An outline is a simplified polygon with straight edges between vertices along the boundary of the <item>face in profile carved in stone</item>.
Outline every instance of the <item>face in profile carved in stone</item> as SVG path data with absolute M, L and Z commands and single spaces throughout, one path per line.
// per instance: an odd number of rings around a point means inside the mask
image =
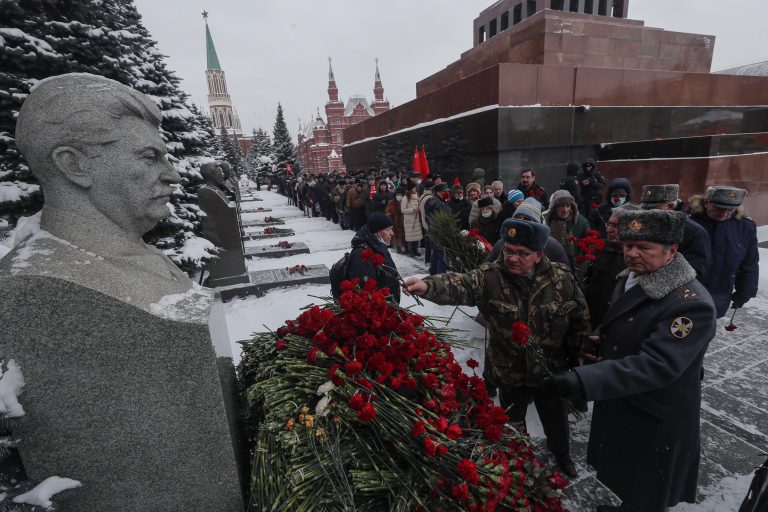
M 87 195 L 98 210 L 122 227 L 139 226 L 139 230 L 148 231 L 161 220 L 169 215 L 167 204 L 173 191 L 171 184 L 179 183 L 180 177 L 166 157 L 166 148 L 157 128 L 137 118 L 123 117 L 115 124 L 114 133 L 120 136 L 113 141 L 90 148 L 96 154 L 82 160 L 82 168 L 92 179 Z
M 16 129 L 16 142 L 42 186 L 45 194 L 44 221 L 46 209 L 53 208 L 59 216 L 64 215 L 99 222 L 108 219 L 128 234 L 141 236 L 170 214 L 166 205 L 172 192 L 171 184 L 180 183 L 180 176 L 166 158 L 167 149 L 158 129 L 161 119 L 161 112 L 149 98 L 122 84 L 99 76 L 86 74 L 68 74 L 49 78 L 38 83 L 20 109 Z
M 206 180 L 211 182 L 219 188 L 224 188 L 225 184 L 225 174 L 224 170 L 220 164 L 215 162 L 209 162 L 202 165 L 200 170 L 201 174 Z

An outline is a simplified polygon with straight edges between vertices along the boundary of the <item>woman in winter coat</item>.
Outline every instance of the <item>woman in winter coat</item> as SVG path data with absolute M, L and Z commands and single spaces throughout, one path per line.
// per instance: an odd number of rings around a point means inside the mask
M 479 235 L 483 237 L 492 245 L 498 241 L 500 232 L 500 227 L 497 221 L 497 215 L 493 208 L 493 199 L 490 197 L 484 197 L 477 202 L 480 211 L 480 215 L 469 226 L 474 229 L 479 229 Z
M 418 250 L 419 244 L 423 238 L 419 207 L 419 198 L 416 184 L 409 184 L 403 198 L 400 206 L 403 219 L 404 237 L 408 254 L 412 256 L 421 256 Z
M 377 189 L 371 199 L 371 203 L 369 207 L 369 213 L 377 212 L 384 213 L 386 209 L 387 203 L 394 198 L 394 194 L 390 191 L 389 192 L 388 183 L 384 180 L 379 181 Z
M 366 224 L 354 236 L 351 244 L 353 249 L 350 256 L 347 278 L 351 280 L 358 277 L 361 287 L 368 279 L 376 279 L 377 288 L 389 288 L 390 292 L 396 303 L 400 302 L 400 286 L 397 277 L 397 269 L 388 248 L 391 242 L 393 234 L 391 219 L 381 212 L 375 212 L 369 216 Z M 383 265 L 375 267 L 371 260 L 365 257 L 364 252 L 368 247 L 383 258 Z
M 404 189 L 398 189 L 395 193 L 395 197 L 389 201 L 384 212 L 393 222 L 394 235 L 392 239 L 391 246 L 397 249 L 398 254 L 402 254 L 405 250 L 405 236 L 403 222 L 403 214 L 401 210 L 401 202 L 403 198 Z

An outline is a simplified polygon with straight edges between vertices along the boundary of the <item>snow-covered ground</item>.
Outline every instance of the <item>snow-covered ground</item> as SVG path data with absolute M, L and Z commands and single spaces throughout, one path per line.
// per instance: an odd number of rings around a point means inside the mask
M 763 461 L 758 454 L 768 449 L 768 410 L 764 405 L 752 405 L 748 395 L 765 395 L 763 404 L 768 402 L 768 389 L 756 372 L 768 369 L 768 351 L 764 350 L 763 326 L 759 320 L 768 310 L 768 250 L 762 249 L 760 293 L 736 319 L 740 329 L 726 334 L 721 323 L 708 355 L 702 421 L 703 442 L 699 492 L 700 503 L 680 504 L 672 512 L 721 512 L 737 510 L 747 491 L 754 467 Z M 323 218 L 307 218 L 283 197 L 271 192 L 261 191 L 259 206 L 273 208 L 272 212 L 244 214 L 244 220 L 255 220 L 269 216 L 283 218 L 296 235 L 283 238 L 289 242 L 302 241 L 310 247 L 311 252 L 279 259 L 255 258 L 248 261 L 249 270 L 284 268 L 299 264 L 324 264 L 329 267 L 349 250 L 353 231 L 345 231 Z M 330 285 L 307 285 L 274 289 L 261 298 L 252 297 L 233 301 L 224 306 L 235 362 L 239 361 L 241 349 L 237 341 L 248 339 L 252 333 L 276 329 L 289 319 L 296 318 L 308 304 L 324 302 L 318 297 L 330 296 Z M 572 452 L 581 474 L 566 491 L 565 504 L 572 512 L 591 511 L 597 503 L 619 502 L 595 477 L 585 460 L 591 412 L 580 419 L 572 419 Z M 448 324 L 468 347 L 454 349 L 457 360 L 464 362 L 471 357 L 483 364 L 485 329 L 469 317 L 477 313 L 476 308 L 440 306 L 425 301 L 419 307 L 411 297 L 402 296 L 401 306 L 412 308 L 421 315 L 452 319 Z M 422 261 L 392 253 L 396 264 L 403 277 L 427 274 Z M 527 420 L 530 432 L 542 455 L 546 455 L 542 430 L 534 407 L 530 407 Z M 731 353 L 744 356 L 750 363 L 731 367 L 722 362 Z M 758 408 L 759 413 L 740 418 L 728 412 L 740 408 Z M 745 397 L 727 391 L 736 382 L 748 389 Z M 248 243 L 253 246 L 276 244 L 277 239 Z M 760 229 L 760 240 L 768 239 L 768 229 Z M 762 424 L 757 418 L 767 419 Z

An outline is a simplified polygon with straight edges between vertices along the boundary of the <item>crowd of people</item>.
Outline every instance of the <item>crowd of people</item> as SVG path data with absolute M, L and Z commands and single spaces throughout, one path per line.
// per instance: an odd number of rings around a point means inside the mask
M 739 309 L 758 293 L 758 257 L 756 225 L 742 210 L 747 191 L 729 186 L 715 186 L 682 202 L 677 184 L 643 185 L 640 198 L 633 198 L 631 180 L 619 177 L 606 182 L 590 159 L 582 165 L 568 164 L 559 189 L 549 194 L 537 183 L 534 169 L 523 170 L 518 185 L 507 190 L 502 181 L 486 183 L 484 169 L 474 169 L 472 183 L 447 185 L 439 175 L 422 176 L 398 173 L 300 178 L 280 184 L 284 193 L 310 216 L 320 215 L 358 233 L 353 240 L 352 277 L 380 279 L 391 291 L 399 288 L 359 256 L 366 246 L 380 253 L 394 270 L 389 250 L 425 259 L 429 266 L 429 278 L 406 278 L 403 291 L 437 303 L 476 306 L 483 316 L 489 335 L 484 374 L 489 388 L 498 388 L 499 399 L 514 426 L 524 432 L 526 409 L 534 402 L 550 449 L 563 473 L 572 478 L 578 475 L 569 450 L 568 405 L 595 401 L 587 461 L 597 469 L 597 476 L 623 500 L 621 507 L 601 506 L 598 511 L 661 511 L 682 501 L 695 502 L 699 457 L 699 419 L 704 352 L 714 335 L 715 321 L 732 308 Z M 459 229 L 474 229 L 494 247 L 484 263 L 468 273 L 448 272 L 442 250 L 430 241 L 430 218 L 438 211 L 453 211 Z M 513 343 L 513 323 L 523 321 L 532 330 L 531 341 L 541 347 L 552 378 L 530 386 L 527 353 Z M 601 250 L 584 251 L 582 240 L 601 239 Z

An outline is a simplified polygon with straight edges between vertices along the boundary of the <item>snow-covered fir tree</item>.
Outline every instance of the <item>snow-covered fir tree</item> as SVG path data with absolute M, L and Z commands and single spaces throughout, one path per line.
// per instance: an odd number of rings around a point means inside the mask
M 219 136 L 220 144 L 223 151 L 223 158 L 230 164 L 233 174 L 239 179 L 241 175 L 245 172 L 245 163 L 240 145 L 233 135 L 228 134 L 225 128 L 222 126 Z
M 288 163 L 296 174 L 300 171 L 296 149 L 286 125 L 281 104 L 278 102 L 276 117 L 273 132 L 273 146 L 274 161 L 276 172 L 281 174 L 285 173 Z
M 262 182 L 267 177 L 272 176 L 275 170 L 274 157 L 271 140 L 267 132 L 260 128 L 257 130 L 254 129 L 251 139 L 251 144 L 246 159 L 246 166 L 248 177 L 252 180 Z
M 145 238 L 158 246 L 182 268 L 191 271 L 212 255 L 213 246 L 198 237 L 201 216 L 195 195 L 203 180 L 198 171 L 201 160 L 216 157 L 212 131 L 205 128 L 205 120 L 179 86 L 180 80 L 165 66 L 165 59 L 144 27 L 132 0 L 44 0 L 30 1 L 0 1 L 0 14 L 4 27 L 0 29 L 0 160 L 0 217 L 13 226 L 20 216 L 31 214 L 40 209 L 43 200 L 39 187 L 14 144 L 15 118 L 22 103 L 35 83 L 46 77 L 69 72 L 88 72 L 111 78 L 147 94 L 162 111 L 161 132 L 169 149 L 168 158 L 182 176 L 182 183 L 176 187 L 172 199 L 174 214 Z

